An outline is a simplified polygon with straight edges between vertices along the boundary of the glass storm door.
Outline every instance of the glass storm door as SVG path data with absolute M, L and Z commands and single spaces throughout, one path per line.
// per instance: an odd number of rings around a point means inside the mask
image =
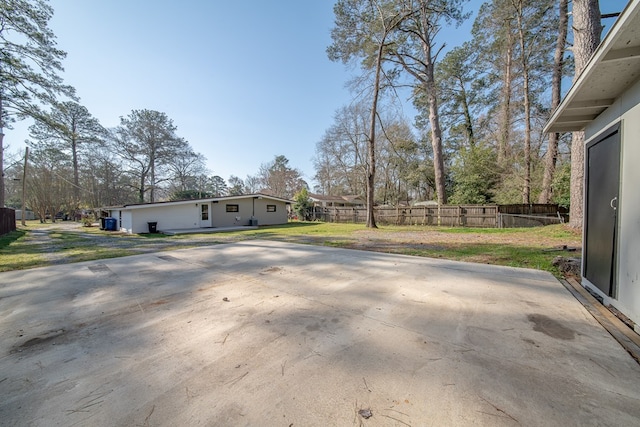
M 211 227 L 212 225 L 210 213 L 210 208 L 209 204 L 201 204 L 200 207 L 200 227 Z

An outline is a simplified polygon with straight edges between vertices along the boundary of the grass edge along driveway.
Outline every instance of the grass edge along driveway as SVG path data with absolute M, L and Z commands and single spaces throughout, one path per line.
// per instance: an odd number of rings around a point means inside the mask
M 0 237 L 0 271 L 19 270 L 57 264 L 61 264 L 118 257 L 154 251 L 162 251 L 255 239 L 273 240 L 354 249 L 517 267 L 540 269 L 559 275 L 558 270 L 551 263 L 557 255 L 580 257 L 581 233 L 564 225 L 556 225 L 543 227 L 510 229 L 415 226 L 381 226 L 377 229 L 368 229 L 362 224 L 344 224 L 313 222 L 292 222 L 286 225 L 261 227 L 255 230 L 166 236 L 161 234 L 147 235 L 132 235 L 103 231 L 95 227 L 84 227 L 75 223 L 40 224 L 34 220 L 16 231 Z M 560 250 L 564 246 L 577 249 L 570 253 Z

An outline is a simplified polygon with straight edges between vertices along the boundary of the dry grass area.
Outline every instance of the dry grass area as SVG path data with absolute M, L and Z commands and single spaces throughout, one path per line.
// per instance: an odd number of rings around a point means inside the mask
M 572 229 L 567 226 L 562 225 L 537 228 L 519 229 L 493 229 L 447 228 L 441 231 L 433 227 L 423 231 L 421 227 L 415 227 L 410 231 L 388 231 L 384 228 L 376 230 L 366 230 L 356 233 L 361 244 L 365 246 L 379 243 L 403 245 L 412 245 L 445 246 L 471 244 L 496 244 L 530 246 L 545 248 L 550 248 L 562 245 L 579 248 L 581 247 L 581 232 Z
M 581 257 L 581 232 L 564 225 L 536 228 L 512 229 L 428 228 L 414 227 L 411 231 L 394 227 L 375 230 L 363 230 L 352 234 L 356 239 L 336 245 L 349 248 L 465 261 L 471 262 L 541 269 L 559 274 L 557 268 L 553 266 L 553 259 L 557 256 Z

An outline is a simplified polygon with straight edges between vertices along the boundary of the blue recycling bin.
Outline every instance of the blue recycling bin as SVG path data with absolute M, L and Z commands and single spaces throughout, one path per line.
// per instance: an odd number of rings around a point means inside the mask
M 110 231 L 117 231 L 117 222 L 116 218 L 108 217 L 106 218 L 105 219 L 105 230 Z

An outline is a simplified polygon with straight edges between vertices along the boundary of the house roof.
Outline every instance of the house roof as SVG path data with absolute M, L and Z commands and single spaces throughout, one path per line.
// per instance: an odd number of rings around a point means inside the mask
M 176 201 L 169 201 L 135 204 L 129 204 L 118 206 L 105 207 L 101 209 L 110 210 L 137 209 L 159 206 L 171 206 L 192 203 L 203 203 L 217 201 L 229 201 L 243 199 L 252 199 L 250 198 L 266 199 L 283 202 L 289 204 L 293 201 L 277 197 L 267 195 L 260 193 L 254 193 L 254 194 L 208 198 L 192 199 Z
M 310 193 L 309 196 L 310 199 L 317 201 L 336 202 L 358 203 L 363 201 L 361 197 L 357 195 L 336 196 L 324 195 Z
M 547 123 L 544 129 L 545 133 L 578 131 L 583 129 L 611 105 L 629 87 L 640 77 L 640 0 L 631 0 L 618 18 L 605 38 L 595 51 L 587 65 Z

